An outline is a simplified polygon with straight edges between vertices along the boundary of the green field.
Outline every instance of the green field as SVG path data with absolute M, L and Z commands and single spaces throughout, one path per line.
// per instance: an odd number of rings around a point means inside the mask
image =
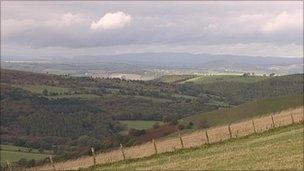
M 14 162 L 15 162 L 21 159 L 22 158 L 24 158 L 28 160 L 34 159 L 36 160 L 40 160 L 45 158 L 49 156 L 53 152 L 44 150 L 44 152 L 43 153 L 39 153 L 38 149 L 34 149 L 30 152 L 29 153 L 29 148 L 21 147 L 10 145 L 1 145 L 1 165 L 5 163 L 7 162 L 5 161 Z
M 158 81 L 168 83 L 175 83 L 184 81 L 190 79 L 197 77 L 196 75 L 163 75 L 165 76 L 160 76 L 162 77 L 155 79 Z
M 201 76 L 186 80 L 181 83 L 187 83 L 202 84 L 206 84 L 211 83 L 224 81 L 229 82 L 237 82 L 248 83 L 252 83 L 267 79 L 270 77 L 258 76 L 246 76 L 246 77 L 238 75 L 215 75 L 211 76 Z
M 96 168 L 91 168 L 87 170 L 199 170 L 278 170 L 303 170 L 303 125 L 301 124 L 277 128 L 261 134 L 256 134 L 241 138 L 235 139 L 193 149 L 179 150 L 175 152 L 167 153 L 139 159 L 123 161 L 99 166 Z
M 125 120 L 123 121 L 118 121 L 121 122 L 123 124 L 127 124 L 125 125 L 129 128 L 139 129 L 137 130 L 152 128 L 155 123 L 163 124 L 162 123 L 161 121 L 154 121 L 138 120 Z
M 234 122 L 250 118 L 280 111 L 300 106 L 303 106 L 303 94 L 296 96 L 284 96 L 266 99 L 253 101 L 234 107 L 222 109 L 190 116 L 182 119 L 180 121 L 186 124 L 191 121 L 196 123 L 203 119 L 207 122 L 209 126 L 215 126 Z

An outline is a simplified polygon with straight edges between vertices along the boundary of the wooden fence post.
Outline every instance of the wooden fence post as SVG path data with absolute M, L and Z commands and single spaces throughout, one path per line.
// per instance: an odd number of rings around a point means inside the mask
M 254 120 L 252 118 L 252 124 L 254 132 L 255 134 L 256 132 L 256 130 Z
M 154 139 L 152 141 L 154 146 L 155 154 L 157 154 L 158 153 L 156 143 Z
M 274 119 L 272 114 L 271 116 L 272 124 L 272 128 L 276 127 L 275 126 L 275 124 Z
M 9 161 L 6 161 L 7 169 L 10 171 L 12 170 L 11 165 Z
M 120 144 L 121 152 L 122 152 L 123 160 L 125 160 L 126 159 L 124 151 L 123 146 L 124 145 Z
M 211 143 L 209 141 L 208 130 L 206 130 L 205 133 L 206 138 L 207 142 L 207 144 Z
M 96 161 L 94 149 L 95 148 L 91 147 L 91 153 L 92 153 L 94 168 L 96 165 Z
M 231 125 L 231 124 L 228 125 L 229 137 L 232 138 Z
M 56 170 L 55 167 L 51 154 L 49 157 L 50 162 L 52 166 L 53 170 L 54 171 Z
M 296 123 L 294 121 L 294 119 L 293 114 L 291 112 L 290 117 L 291 115 L 292 124 Z
M 181 147 L 184 148 L 184 145 L 183 140 L 180 133 L 179 134 L 179 138 L 181 143 Z

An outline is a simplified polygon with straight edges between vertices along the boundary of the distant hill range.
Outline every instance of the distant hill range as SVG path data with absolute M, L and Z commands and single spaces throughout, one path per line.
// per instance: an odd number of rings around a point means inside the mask
M 98 63 L 103 64 L 107 63 L 111 64 L 116 63 L 127 64 L 141 67 L 148 69 L 154 68 L 173 69 L 202 69 L 206 70 L 231 71 L 258 71 L 279 73 L 283 74 L 302 73 L 303 71 L 303 58 L 272 57 L 245 56 L 235 55 L 221 55 L 201 54 L 179 53 L 138 53 L 134 54 L 109 55 L 91 56 L 79 56 L 71 58 L 65 58 L 43 59 L 50 62 L 61 63 L 69 63 L 86 64 L 91 63 L 96 64 Z M 36 61 L 31 58 L 22 58 L 9 58 L 16 60 L 31 60 Z M 10 59 L 3 57 L 2 61 Z

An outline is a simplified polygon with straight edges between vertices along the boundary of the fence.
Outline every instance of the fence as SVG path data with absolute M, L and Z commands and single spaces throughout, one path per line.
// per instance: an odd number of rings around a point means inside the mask
M 92 149 L 92 156 L 87 156 L 79 158 L 75 160 L 69 160 L 64 162 L 60 162 L 42 166 L 31 169 L 32 170 L 54 170 L 54 168 L 57 170 L 72 170 L 82 168 L 86 168 L 92 166 L 96 164 L 101 164 L 110 163 L 127 159 L 132 159 L 146 157 L 154 154 L 168 152 L 183 148 L 188 148 L 197 147 L 209 143 L 213 143 L 218 142 L 232 138 L 244 136 L 254 133 L 262 132 L 275 127 L 287 125 L 295 123 L 303 122 L 303 106 L 298 108 L 292 109 L 284 111 L 271 115 L 264 116 L 257 118 L 227 125 L 216 127 L 211 128 L 207 130 L 202 130 L 180 136 L 174 138 L 159 140 L 148 142 L 144 144 L 125 148 L 121 145 L 121 149 L 114 150 L 106 153 L 94 154 L 94 151 Z

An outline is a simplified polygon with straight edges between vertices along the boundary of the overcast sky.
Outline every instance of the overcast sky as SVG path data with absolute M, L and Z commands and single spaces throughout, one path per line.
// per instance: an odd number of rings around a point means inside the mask
M 226 2 L 129 2 L 70 2 L 66 1 L 56 2 L 15 2 L 1 1 L 1 56 L 19 56 L 42 57 L 67 57 L 87 55 L 115 54 L 149 52 L 177 52 L 223 54 L 233 54 L 259 56 L 298 57 L 303 57 L 303 2 L 299 1 L 287 2 L 242 2 L 238 1 Z

